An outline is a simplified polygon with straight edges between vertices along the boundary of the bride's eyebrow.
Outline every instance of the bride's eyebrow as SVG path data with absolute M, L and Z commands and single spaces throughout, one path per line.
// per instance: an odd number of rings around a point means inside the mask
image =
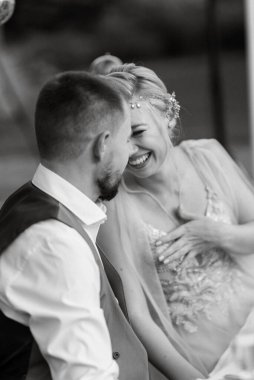
M 147 124 L 143 123 L 137 123 L 139 124 L 134 124 L 130 127 L 132 127 L 132 129 L 134 129 L 141 126 L 145 126 Z

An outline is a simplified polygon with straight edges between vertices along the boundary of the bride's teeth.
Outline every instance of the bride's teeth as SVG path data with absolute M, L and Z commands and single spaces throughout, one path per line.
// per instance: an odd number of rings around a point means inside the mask
M 129 164 L 133 166 L 137 166 L 144 163 L 148 158 L 149 157 L 149 153 L 146 154 L 134 160 L 129 160 Z

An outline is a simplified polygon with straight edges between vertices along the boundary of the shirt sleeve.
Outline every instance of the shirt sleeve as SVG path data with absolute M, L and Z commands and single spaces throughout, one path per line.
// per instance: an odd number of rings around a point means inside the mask
M 14 309 L 27 317 L 27 323 L 42 353 L 49 365 L 53 380 L 112 380 L 118 378 L 118 366 L 112 358 L 112 351 L 110 338 L 103 312 L 100 306 L 100 279 L 99 270 L 92 253 L 83 238 L 73 229 L 57 221 L 47 221 L 36 224 L 24 232 L 9 248 L 6 253 L 5 273 L 9 278 L 6 294 L 6 299 Z M 16 255 L 10 255 L 10 250 L 15 251 Z

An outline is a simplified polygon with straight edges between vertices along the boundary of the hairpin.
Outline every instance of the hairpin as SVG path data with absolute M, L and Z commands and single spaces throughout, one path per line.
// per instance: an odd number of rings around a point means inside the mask
M 172 94 L 166 94 L 168 95 L 167 98 L 169 107 L 170 107 L 167 112 L 167 116 L 171 116 L 173 112 L 173 117 L 178 120 L 181 107 L 179 103 L 176 99 L 175 92 L 172 92 Z
M 136 105 L 136 108 L 141 108 L 141 104 L 138 102 L 134 103 L 130 103 L 131 108 L 134 109 Z M 140 96 L 139 98 L 141 98 Z
M 164 96 L 151 95 L 146 97 L 142 96 L 138 96 L 140 101 L 145 100 L 147 100 L 153 105 L 151 101 L 152 99 L 165 100 L 167 104 L 167 108 L 166 115 L 168 118 L 172 118 L 172 114 L 175 119 L 178 119 L 181 107 L 175 96 L 175 92 L 171 93 L 173 94 L 167 94 L 163 97 Z M 137 101 L 138 102 L 131 102 L 130 105 L 131 109 L 137 108 L 141 108 L 141 104 Z

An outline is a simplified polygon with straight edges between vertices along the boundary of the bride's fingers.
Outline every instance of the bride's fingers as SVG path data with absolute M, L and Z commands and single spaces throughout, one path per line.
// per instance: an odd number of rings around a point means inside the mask
M 188 252 L 185 256 L 182 262 L 188 261 L 192 261 L 195 257 L 201 253 L 200 249 L 196 247 L 191 247 Z
M 184 225 L 183 225 L 168 233 L 164 236 L 161 236 L 155 243 L 156 247 L 160 246 L 164 244 L 168 243 L 168 244 L 173 242 L 173 241 L 178 239 L 183 235 L 184 231 Z
M 164 251 L 160 253 L 158 251 L 160 247 L 158 249 L 157 247 L 157 252 L 159 255 L 158 260 L 161 262 L 163 262 L 171 256 L 178 252 L 184 245 L 184 243 L 183 239 L 179 239 L 170 245 L 166 246 L 165 247 Z
M 176 259 L 180 254 L 181 256 L 181 250 L 187 245 L 184 239 L 179 239 L 170 246 L 167 247 L 159 257 L 158 260 L 161 262 L 167 263 Z
M 185 245 L 174 254 L 166 257 L 163 261 L 163 264 L 168 264 L 174 262 L 178 263 L 178 264 L 182 263 L 182 262 L 186 256 L 187 255 L 188 255 L 190 249 L 188 245 Z
M 186 260 L 195 258 L 200 252 L 198 249 L 191 249 L 186 256 L 185 255 L 184 261 Z
M 168 244 L 165 244 L 161 245 L 157 247 L 156 246 L 156 251 L 157 255 L 161 256 L 165 254 L 163 253 L 166 252 L 170 245 Z

